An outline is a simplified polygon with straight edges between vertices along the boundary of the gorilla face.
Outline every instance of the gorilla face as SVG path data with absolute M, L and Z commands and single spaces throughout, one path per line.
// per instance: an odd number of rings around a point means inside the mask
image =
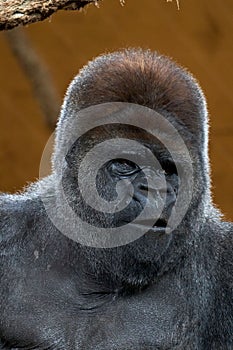
M 166 191 L 166 202 L 164 210 L 161 216 L 153 225 L 153 230 L 159 232 L 165 232 L 165 228 L 173 205 L 175 203 L 178 184 L 178 177 L 175 165 L 171 160 L 167 159 L 163 167 L 156 169 L 147 164 L 146 159 L 143 159 L 140 163 L 146 164 L 141 168 L 136 163 L 124 158 L 116 158 L 108 162 L 100 169 L 97 180 L 99 195 L 109 201 L 114 200 L 118 195 L 116 191 L 114 191 L 119 181 L 126 179 L 132 184 L 134 191 L 132 205 L 125 209 L 115 221 L 114 226 L 116 225 L 120 226 L 131 222 L 136 219 L 139 214 L 144 207 L 148 197 L 147 194 L 149 190 L 152 194 L 153 200 L 151 206 L 158 201 L 159 191 Z M 148 183 L 145 176 L 145 170 L 153 179 L 155 186 L 154 188 L 148 188 Z M 161 181 L 162 176 L 166 176 L 166 188 L 162 187 L 158 189 L 158 185 Z M 145 220 L 141 220 L 140 223 L 146 225 L 147 223 Z M 151 222 L 148 218 L 148 226 L 153 222 L 154 217 Z
M 180 181 L 176 163 L 172 155 L 166 147 L 160 140 L 141 128 L 131 125 L 117 123 L 113 124 L 105 124 L 101 126 L 95 127 L 82 135 L 75 141 L 68 151 L 65 158 L 65 165 L 62 176 L 62 184 L 67 202 L 79 218 L 93 227 L 106 229 L 107 233 L 111 229 L 116 229 L 114 235 L 118 235 L 118 229 L 126 227 L 126 234 L 129 226 L 133 229 L 141 228 L 145 234 L 135 238 L 131 243 L 114 248 L 106 249 L 86 247 L 82 247 L 83 259 L 91 260 L 86 265 L 95 267 L 101 263 L 101 270 L 111 270 L 114 276 L 122 275 L 127 276 L 126 268 L 130 272 L 128 261 L 130 257 L 134 260 L 133 275 L 142 275 L 138 280 L 144 281 L 144 274 L 150 279 L 153 272 L 149 273 L 144 264 L 150 264 L 153 271 L 156 266 L 152 262 L 158 261 L 165 252 L 172 239 L 173 233 L 169 234 L 167 232 L 169 218 L 176 202 Z M 101 165 L 95 175 L 91 173 L 93 164 L 86 161 L 85 167 L 94 179 L 98 196 L 111 205 L 116 201 L 114 212 L 102 211 L 93 200 L 86 201 L 82 194 L 80 186 L 80 175 L 82 163 L 86 156 L 95 146 L 110 140 L 110 145 L 103 146 L 102 153 L 105 155 L 110 153 L 111 143 L 116 140 L 126 139 L 136 141 L 144 150 L 127 149 L 123 147 L 116 148 L 113 156 Z M 142 218 L 138 217 L 147 205 L 148 215 Z M 88 179 L 86 180 L 88 195 L 91 196 Z M 157 160 L 152 163 L 150 154 Z M 114 261 L 114 266 L 108 266 Z M 182 158 L 180 155 L 179 165 Z
M 68 177 L 72 176 L 72 181 L 68 182 L 75 188 L 76 200 L 73 204 L 69 199 L 69 194 L 67 195 L 69 203 L 76 212 L 83 220 L 101 227 L 118 227 L 130 223 L 136 219 L 143 209 L 148 201 L 154 215 L 146 220 L 138 220 L 137 225 L 147 225 L 152 231 L 164 234 L 172 208 L 176 200 L 179 182 L 176 166 L 168 151 L 164 148 L 157 139 L 157 144 L 150 144 L 148 140 L 143 142 L 144 146 L 153 153 L 159 164 L 151 164 L 146 155 L 146 151 L 143 155 L 126 152 L 122 152 L 121 156 L 119 156 L 104 163 L 98 171 L 96 178 L 96 186 L 99 196 L 109 202 L 116 200 L 118 196 L 123 196 L 120 202 L 124 202 L 125 208 L 120 211 L 116 210 L 115 214 L 102 213 L 95 209 L 93 216 L 93 208 L 86 204 L 82 197 L 78 184 L 79 159 L 76 151 L 80 153 L 80 148 L 76 144 L 66 158 L 68 165 L 68 173 L 63 179 L 65 189 L 67 190 L 66 182 Z M 165 201 L 163 210 L 159 218 L 154 222 L 156 215 L 156 207 L 163 196 Z M 132 200 L 130 200 L 131 194 L 129 183 L 133 187 Z M 150 177 L 151 181 L 150 187 L 146 177 Z M 165 176 L 165 183 L 161 180 Z M 148 200 L 148 192 L 151 194 Z

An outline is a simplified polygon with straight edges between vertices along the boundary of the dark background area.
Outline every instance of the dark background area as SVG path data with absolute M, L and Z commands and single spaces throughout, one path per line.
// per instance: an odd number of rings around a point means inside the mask
M 127 0 L 125 6 L 121 6 L 118 0 L 105 0 L 99 3 L 99 8 L 93 5 L 80 12 L 61 11 L 45 21 L 27 26 L 25 30 L 41 58 L 49 68 L 56 88 L 62 99 L 67 86 L 73 77 L 86 62 L 99 54 L 126 47 L 138 47 L 149 48 L 171 57 L 191 71 L 200 83 L 207 98 L 211 124 L 210 145 L 214 200 L 227 219 L 233 220 L 233 187 L 232 183 L 233 161 L 233 154 L 232 81 L 233 44 L 232 40 L 233 26 L 233 0 L 180 0 L 180 11 L 177 10 L 176 2 L 166 2 L 166 0 Z M 3 31 L 0 35 L 0 104 L 1 108 L 0 121 L 0 191 L 14 192 L 19 190 L 29 182 L 36 180 L 39 175 L 39 165 L 42 152 L 51 132 L 33 95 L 30 84 L 10 50 Z

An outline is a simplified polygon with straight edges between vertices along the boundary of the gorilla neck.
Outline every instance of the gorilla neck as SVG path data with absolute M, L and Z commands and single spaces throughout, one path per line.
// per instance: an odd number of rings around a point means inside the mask
M 132 293 L 143 289 L 153 284 L 156 284 L 159 279 L 168 272 L 174 270 L 184 263 L 187 256 L 189 257 L 193 249 L 192 245 L 186 243 L 187 233 L 183 228 L 178 232 L 174 232 L 167 243 L 166 249 L 161 252 L 159 245 L 153 247 L 151 241 L 147 243 L 145 235 L 137 241 L 122 247 L 107 249 L 98 249 L 80 246 L 77 252 L 77 243 L 72 242 L 73 249 L 73 254 L 78 255 L 78 262 L 75 266 L 75 272 L 86 282 L 82 285 L 91 292 L 110 292 L 119 291 L 125 294 Z M 195 237 L 192 244 L 195 244 Z
M 115 288 L 124 292 L 139 290 L 156 283 L 164 274 L 185 265 L 186 257 L 191 262 L 191 255 L 195 259 L 197 247 L 206 239 L 206 235 L 203 229 L 206 221 L 204 206 L 204 201 L 197 206 L 190 208 L 181 225 L 169 235 L 165 235 L 159 243 L 158 238 L 152 237 L 144 236 L 136 241 L 124 246 L 110 249 L 96 249 L 87 247 L 79 249 L 82 257 L 82 265 L 87 272 L 88 276 L 90 276 L 100 284 L 114 289 Z M 209 215 L 213 209 L 209 208 Z

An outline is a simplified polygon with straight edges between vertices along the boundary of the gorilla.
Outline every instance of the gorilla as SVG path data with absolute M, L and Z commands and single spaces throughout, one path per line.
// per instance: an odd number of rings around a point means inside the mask
M 187 350 L 233 350 L 232 245 L 233 224 L 222 220 L 221 212 L 212 204 L 208 152 L 208 115 L 204 96 L 196 80 L 186 71 L 168 58 L 148 50 L 129 49 L 97 57 L 81 70 L 71 83 L 66 94 L 57 126 L 51 174 L 31 185 L 18 195 L 0 194 L 0 276 L 1 280 L 0 299 L 0 349 L 112 350 Z

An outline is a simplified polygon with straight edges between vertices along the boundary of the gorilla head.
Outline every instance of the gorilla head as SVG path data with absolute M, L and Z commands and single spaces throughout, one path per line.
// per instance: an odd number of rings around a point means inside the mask
M 87 265 L 94 269 L 92 273 L 96 275 L 106 272 L 121 284 L 123 279 L 130 284 L 145 285 L 152 281 L 157 272 L 166 269 L 190 249 L 186 243 L 198 232 L 205 221 L 211 205 L 207 147 L 207 135 L 208 131 L 206 103 L 202 91 L 193 77 L 166 57 L 148 51 L 136 50 L 127 50 L 99 57 L 84 67 L 68 88 L 57 129 L 54 162 L 54 174 L 62 174 L 62 186 L 65 192 L 65 197 L 73 211 L 85 221 L 94 226 L 101 226 L 105 228 L 120 227 L 136 219 L 148 199 L 148 193 L 152 194 L 150 198 L 151 216 L 156 217 L 156 207 L 163 195 L 164 207 L 160 216 L 150 225 L 151 229 L 141 237 L 135 236 L 134 241 L 129 244 L 109 249 L 92 248 L 88 247 L 81 249 L 85 259 L 89 259 Z M 134 187 L 132 202 L 114 215 L 92 209 L 82 197 L 78 183 L 78 175 L 82 158 L 96 145 L 107 140 L 114 140 L 123 138 L 130 139 L 139 142 L 152 152 L 158 161 L 160 167 L 150 163 L 147 153 L 142 156 L 134 150 L 135 162 L 125 158 L 126 148 L 103 164 L 96 177 L 96 185 L 99 196 L 111 202 L 117 197 L 116 186 L 120 179 L 128 179 Z M 181 175 L 187 188 L 182 191 L 188 191 L 188 169 L 184 170 L 186 162 L 190 162 L 193 169 L 193 180 L 192 197 L 181 224 L 169 234 L 165 234 L 165 229 L 174 204 L 176 200 Z M 190 158 L 185 155 L 182 145 L 176 145 L 175 134 L 168 130 L 162 141 L 140 128 L 136 127 L 133 118 L 140 119 L 142 126 L 153 125 L 153 111 L 158 113 L 173 126 L 184 142 L 183 148 L 188 150 Z M 91 129 L 78 139 L 77 135 L 84 123 L 88 123 Z M 149 188 L 143 169 L 149 171 L 153 179 Z M 169 147 L 174 149 L 172 156 L 164 143 L 172 140 L 174 144 Z M 126 187 L 120 192 L 125 200 L 129 193 Z M 160 122 L 154 127 L 162 135 Z M 165 184 L 161 184 L 161 173 L 165 176 Z M 109 153 L 111 146 L 107 144 L 104 152 Z M 82 232 L 76 225 L 71 230 Z M 96 124 L 97 119 L 102 119 L 102 125 Z M 114 114 L 114 124 L 108 124 Z M 141 168 L 136 164 L 141 156 Z M 65 166 L 61 164 L 62 158 L 66 159 Z M 90 173 L 91 164 L 85 164 Z M 148 221 L 139 221 L 146 227 Z M 87 180 L 85 188 L 90 188 Z M 115 106 L 111 110 L 109 103 Z M 121 123 L 116 123 L 120 117 Z M 96 157 L 102 157 L 100 152 Z M 91 191 L 87 191 L 91 198 Z M 179 175 L 176 167 L 180 169 Z

